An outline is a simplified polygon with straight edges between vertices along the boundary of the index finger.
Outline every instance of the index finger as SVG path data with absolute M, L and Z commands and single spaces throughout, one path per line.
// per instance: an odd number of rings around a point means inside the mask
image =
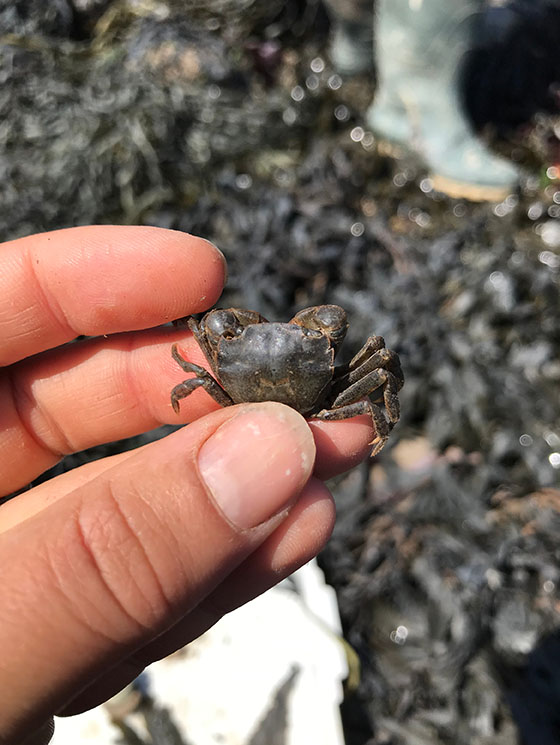
M 142 226 L 87 226 L 34 235 L 0 244 L 0 367 L 69 341 L 80 335 L 93 336 L 149 328 L 211 307 L 220 296 L 225 278 L 225 259 L 217 248 L 203 239 L 178 231 Z

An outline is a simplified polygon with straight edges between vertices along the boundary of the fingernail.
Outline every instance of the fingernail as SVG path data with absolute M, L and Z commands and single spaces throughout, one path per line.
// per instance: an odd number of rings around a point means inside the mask
M 222 425 L 200 449 L 198 459 L 199 471 L 217 506 L 229 522 L 242 530 L 254 527 L 290 506 L 295 500 L 311 474 L 315 455 L 315 447 L 313 437 L 308 426 L 299 414 L 285 406 L 273 403 L 247 406 L 244 411 Z
M 55 727 L 53 719 L 51 717 L 41 728 L 33 734 L 27 737 L 21 745 L 47 745 L 51 740 L 53 736 Z

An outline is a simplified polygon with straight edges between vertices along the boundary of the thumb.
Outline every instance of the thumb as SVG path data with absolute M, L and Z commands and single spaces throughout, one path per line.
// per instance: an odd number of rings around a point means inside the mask
M 32 732 L 99 675 L 160 634 L 191 611 L 274 531 L 284 519 L 311 475 L 315 454 L 313 437 L 303 417 L 279 403 L 246 405 L 220 410 L 122 460 L 21 523 L 0 534 L 0 688 L 3 698 L 0 713 L 0 745 L 11 745 Z

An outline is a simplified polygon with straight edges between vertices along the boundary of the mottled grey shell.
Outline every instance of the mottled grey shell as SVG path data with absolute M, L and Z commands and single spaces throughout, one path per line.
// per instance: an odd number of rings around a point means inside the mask
M 334 352 L 327 337 L 321 334 L 309 334 L 296 324 L 264 323 L 247 326 L 241 335 L 232 339 L 221 339 L 218 344 L 217 367 L 220 381 L 235 403 L 250 401 L 274 401 L 286 404 L 305 414 L 313 410 L 321 400 L 332 379 Z

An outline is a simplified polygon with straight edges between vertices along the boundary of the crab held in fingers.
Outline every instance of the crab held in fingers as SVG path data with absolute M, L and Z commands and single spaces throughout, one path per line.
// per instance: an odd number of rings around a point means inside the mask
M 340 420 L 363 414 L 371 415 L 376 434 L 372 454 L 378 453 L 385 444 L 392 428 L 399 418 L 399 391 L 403 385 L 404 379 L 398 355 L 386 347 L 382 336 L 370 336 L 360 350 L 348 364 L 334 365 L 335 354 L 345 338 L 348 325 L 346 312 L 338 305 L 321 305 L 305 309 L 296 314 L 289 323 L 271 323 L 256 311 L 235 308 L 208 311 L 199 322 L 193 317 L 188 318 L 188 325 L 207 360 L 213 374 L 181 357 L 176 344 L 172 348 L 172 356 L 184 371 L 196 375 L 173 387 L 171 401 L 174 411 L 179 413 L 179 402 L 200 386 L 222 406 L 246 402 L 276 401 L 291 406 L 307 418 L 325 420 Z

